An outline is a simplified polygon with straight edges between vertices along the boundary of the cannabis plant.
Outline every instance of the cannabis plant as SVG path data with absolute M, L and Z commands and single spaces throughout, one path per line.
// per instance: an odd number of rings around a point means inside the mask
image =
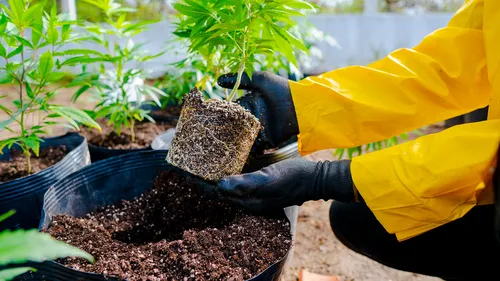
M 73 53 L 85 52 L 85 50 L 72 50 L 61 51 L 61 48 L 84 39 L 73 33 L 73 23 L 65 19 L 65 15 L 58 15 L 56 5 L 52 6 L 50 13 L 45 13 L 43 9 L 46 1 L 18 0 L 9 0 L 9 8 L 0 4 L 0 56 L 6 64 L 0 68 L 1 82 L 14 84 L 17 90 L 15 93 L 0 96 L 0 108 L 9 118 L 0 122 L 0 131 L 7 130 L 15 136 L 0 141 L 0 153 L 4 147 L 10 148 L 14 145 L 18 145 L 26 157 L 28 173 L 31 173 L 31 154 L 39 155 L 41 139 L 39 135 L 46 134 L 47 127 L 57 124 L 62 117 L 73 127 L 77 129 L 81 124 L 100 129 L 98 125 L 84 112 L 74 108 L 61 106 L 53 103 L 53 98 L 62 86 L 58 83 L 64 77 L 64 73 L 59 71 L 61 67 L 72 62 L 76 63 L 83 62 L 77 58 L 72 57 Z M 3 100 L 14 98 L 11 107 Z
M 36 271 L 36 269 L 22 266 L 15 267 L 16 264 L 21 264 L 28 261 L 35 262 L 42 262 L 48 260 L 53 260 L 59 258 L 70 257 L 78 257 L 86 259 L 93 262 L 92 256 L 84 251 L 60 241 L 54 239 L 48 234 L 39 232 L 35 229 L 29 230 L 20 230 L 12 231 L 8 230 L 0 232 L 0 267 L 9 265 L 8 269 L 0 270 L 0 281 L 7 281 L 11 280 L 15 277 L 29 271 Z M 15 213 L 15 211 L 11 211 L 7 213 L 0 215 L 0 223 Z
M 180 16 L 175 33 L 179 37 L 187 39 L 189 44 L 188 49 L 189 54 L 201 55 L 209 68 L 213 69 L 214 75 L 219 75 L 225 72 L 232 72 L 237 73 L 237 80 L 234 88 L 225 98 L 231 102 L 236 96 L 242 75 L 245 71 L 250 77 L 261 54 L 271 56 L 281 54 L 297 67 L 297 61 L 295 55 L 295 48 L 307 52 L 306 46 L 288 30 L 297 24 L 291 18 L 296 16 L 300 17 L 304 16 L 306 11 L 314 10 L 314 6 L 304 0 L 183 0 L 174 4 L 174 8 L 178 11 Z
M 131 132 L 131 140 L 135 142 L 135 133 L 134 126 L 136 122 L 142 122 L 145 118 L 153 122 L 155 121 L 148 115 L 149 111 L 140 107 L 146 103 L 152 103 L 145 98 L 148 98 L 161 107 L 159 96 L 165 96 L 164 92 L 153 86 L 147 85 L 145 81 L 147 73 L 139 68 L 137 64 L 159 57 L 163 52 L 152 55 L 147 53 L 144 49 L 144 44 L 136 44 L 132 38 L 145 30 L 153 21 L 144 21 L 132 22 L 126 21 L 127 14 L 133 12 L 132 8 L 124 7 L 115 0 L 81 0 L 100 9 L 105 16 L 105 23 L 86 23 L 84 27 L 91 39 L 103 48 L 104 52 L 95 51 L 89 59 L 100 63 L 99 71 L 93 72 L 85 72 L 78 76 L 73 84 L 82 86 L 75 94 L 74 99 L 77 100 L 83 92 L 91 88 L 98 101 L 93 118 L 108 118 L 108 124 L 112 126 L 119 135 L 123 127 L 129 128 Z

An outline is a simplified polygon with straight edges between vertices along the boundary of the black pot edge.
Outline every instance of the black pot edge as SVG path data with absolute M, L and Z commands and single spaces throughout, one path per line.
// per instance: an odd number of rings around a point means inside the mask
M 6 182 L 4 182 L 0 183 L 0 187 L 1 189 L 3 184 L 9 184 L 9 185 L 18 183 L 25 180 L 29 177 L 34 175 L 38 175 L 42 176 L 48 173 L 52 170 L 57 168 L 62 165 L 61 162 L 63 162 L 67 157 L 71 157 L 73 153 L 73 151 L 78 148 L 76 148 L 68 152 L 68 153 L 62 160 L 55 164 L 39 172 L 20 178 Z M 71 135 L 77 135 L 81 137 L 83 142 L 79 145 L 86 143 L 88 147 L 88 143 L 86 139 L 86 138 L 77 133 L 73 132 L 69 132 L 65 134 L 58 136 L 47 138 L 43 138 L 44 140 L 48 140 L 64 138 Z M 87 158 L 90 157 L 90 152 L 87 156 Z M 90 164 L 90 159 L 87 159 L 89 164 Z
M 290 246 L 285 256 L 275 263 L 271 265 L 261 272 L 255 276 L 250 279 L 244 281 L 251 281 L 257 278 L 272 268 L 275 267 L 281 263 L 285 266 L 289 261 L 293 254 L 293 248 L 295 240 L 296 226 L 293 222 L 297 220 L 299 206 L 292 206 L 283 209 L 284 213 L 290 224 L 290 232 L 292 237 Z M 54 261 L 44 261 L 46 262 L 39 263 L 29 262 L 30 266 L 36 268 L 37 265 L 44 264 L 52 264 L 58 267 L 63 267 L 65 271 L 70 272 L 76 272 L 81 273 L 81 271 L 76 270 L 72 269 Z M 80 173 L 87 169 L 94 169 L 96 165 L 105 165 L 106 163 L 104 161 L 113 159 L 109 158 L 98 163 L 89 165 L 75 172 L 76 173 Z M 152 150 L 148 151 L 138 152 L 139 153 L 165 153 L 169 150 Z M 42 211 L 42 218 L 39 225 L 38 229 L 40 232 L 43 228 L 44 211 Z M 115 277 L 109 277 L 111 281 L 128 281 L 126 280 L 122 280 Z M 92 273 L 87 273 L 94 276 L 103 276 L 102 274 Z M 125 154 L 111 158 L 126 157 L 129 155 Z M 26 279 L 17 279 L 17 278 L 13 280 L 17 280 L 21 281 Z M 29 275 L 31 273 L 26 273 L 21 276 Z M 278 272 L 284 270 L 284 268 L 280 268 Z M 295 218 L 291 217 L 295 213 Z M 8 266 L 14 267 L 14 265 L 10 265 Z M 0 269 L 2 268 L 0 265 Z

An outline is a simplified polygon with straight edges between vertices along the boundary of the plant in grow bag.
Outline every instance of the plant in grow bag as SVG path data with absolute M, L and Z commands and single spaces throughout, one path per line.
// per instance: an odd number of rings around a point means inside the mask
M 17 276 L 29 271 L 36 271 L 36 269 L 28 267 L 23 267 L 22 263 L 29 261 L 36 262 L 42 262 L 48 260 L 53 260 L 59 258 L 70 257 L 78 257 L 86 259 L 93 262 L 93 256 L 84 251 L 53 238 L 48 234 L 39 232 L 35 229 L 31 230 L 24 230 L 6 231 L 0 232 L 0 266 L 13 266 L 11 268 L 0 270 L 0 281 L 7 281 L 11 280 Z M 16 212 L 11 211 L 0 215 L 0 223 Z M 20 264 L 19 267 L 15 267 L 16 264 Z
M 260 123 L 251 113 L 232 101 L 236 98 L 242 75 L 246 71 L 250 76 L 260 54 L 282 54 L 293 64 L 297 64 L 294 53 L 294 47 L 307 52 L 303 43 L 288 31 L 290 27 L 296 25 L 291 16 L 304 16 L 303 10 L 311 10 L 314 6 L 303 0 L 258 0 L 246 1 L 242 0 L 226 1 L 185 0 L 174 4 L 174 8 L 181 14 L 175 34 L 188 40 L 188 54 L 202 56 L 208 67 L 213 67 L 215 73 L 221 73 L 220 69 L 238 73 L 237 83 L 230 93 L 226 94 L 226 100 L 220 101 L 212 99 L 204 101 L 201 93 L 195 88 L 186 96 L 176 132 L 167 158 L 170 163 L 205 179 L 215 181 L 226 176 L 240 173 L 245 163 L 252 145 L 260 129 Z
M 146 73 L 138 67 L 138 63 L 145 62 L 161 56 L 163 52 L 151 55 L 144 49 L 144 44 L 135 44 L 132 38 L 145 30 L 154 21 L 146 21 L 130 22 L 125 20 L 128 14 L 134 11 L 134 9 L 122 6 L 114 0 L 82 0 L 93 5 L 101 10 L 105 16 L 105 23 L 86 23 L 85 28 L 91 39 L 97 43 L 103 48 L 104 52 L 93 51 L 91 60 L 100 61 L 100 69 L 97 73 L 85 72 L 77 77 L 72 85 L 82 85 L 73 98 L 77 100 L 87 89 L 92 89 L 98 102 L 94 111 L 94 118 L 108 118 L 108 125 L 112 126 L 119 136 L 124 128 L 128 128 L 130 132 L 130 138 L 131 142 L 136 142 L 136 123 L 148 119 L 151 123 L 155 121 L 148 115 L 149 111 L 142 108 L 145 103 L 151 103 L 145 99 L 150 98 L 156 105 L 162 106 L 158 97 L 166 94 L 154 86 L 147 85 L 145 81 Z
M 0 141 L 0 153 L 4 147 L 10 148 L 16 144 L 22 151 L 26 159 L 26 169 L 28 174 L 32 172 L 31 158 L 32 154 L 39 155 L 41 139 L 39 135 L 46 134 L 47 127 L 56 124 L 59 118 L 63 118 L 73 127 L 78 129 L 80 123 L 93 128 L 99 128 L 99 125 L 84 112 L 74 108 L 61 106 L 52 103 L 52 99 L 61 87 L 58 83 L 65 75 L 57 70 L 69 61 L 79 61 L 75 58 L 69 58 L 61 63 L 56 57 L 61 55 L 61 58 L 72 55 L 71 51 L 60 51 L 60 49 L 70 43 L 74 43 L 84 39 L 72 33 L 72 22 L 66 20 L 64 15 L 58 15 L 55 4 L 49 13 L 44 13 L 43 8 L 46 1 L 14 0 L 9 0 L 10 9 L 1 4 L 0 27 L 0 55 L 6 63 L 0 69 L 3 83 L 13 83 L 17 91 L 14 95 L 2 95 L 0 99 L 13 99 L 11 107 L 4 101 L 0 101 L 0 108 L 9 118 L 0 122 L 0 131 L 7 130 L 14 136 Z

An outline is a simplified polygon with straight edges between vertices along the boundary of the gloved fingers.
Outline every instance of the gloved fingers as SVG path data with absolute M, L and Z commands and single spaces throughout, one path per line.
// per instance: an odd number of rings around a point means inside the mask
M 256 215 L 271 215 L 271 214 L 283 212 L 284 207 L 282 207 L 278 204 L 271 200 L 260 198 L 254 198 L 228 197 L 224 197 L 224 199 L 229 201 L 243 208 L 249 212 Z
M 219 77 L 217 81 L 219 86 L 229 89 L 233 89 L 236 83 L 237 79 L 237 74 L 233 74 L 231 73 L 229 74 L 225 74 Z M 247 74 L 243 73 L 240 84 L 239 89 L 240 90 L 254 90 L 254 87 L 251 80 Z
M 218 182 L 219 189 L 222 193 L 232 197 L 248 197 L 255 189 L 251 181 L 249 181 L 247 175 L 238 175 L 234 176 L 226 177 Z
M 199 179 L 198 178 L 194 184 L 198 187 L 199 191 L 200 190 L 211 199 L 219 199 L 221 196 L 220 191 L 216 183 L 213 183 L 209 182 Z

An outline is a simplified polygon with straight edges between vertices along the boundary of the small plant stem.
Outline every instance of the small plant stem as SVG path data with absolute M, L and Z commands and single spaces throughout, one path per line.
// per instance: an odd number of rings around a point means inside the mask
M 23 84 L 25 77 L 26 68 L 25 67 L 25 63 L 24 48 L 22 48 L 21 53 L 21 57 L 22 71 L 21 76 L 19 80 L 19 95 L 21 115 L 20 116 L 21 135 L 21 139 L 26 139 L 25 132 L 25 125 L 24 121 L 25 117 L 25 113 L 26 109 L 24 108 L 23 91 Z M 28 174 L 32 174 L 31 161 L 31 157 L 30 148 L 28 147 L 22 147 L 22 149 L 24 153 L 26 158 L 27 170 Z M 24 36 L 24 32 L 21 28 L 20 33 L 20 37 L 23 38 Z
M 131 137 L 131 141 L 134 142 L 135 142 L 135 120 L 132 118 L 130 125 Z
M 243 39 L 242 48 L 243 52 L 242 54 L 242 58 L 238 71 L 237 75 L 237 79 L 233 89 L 232 90 L 229 96 L 228 101 L 233 101 L 235 97 L 241 83 L 242 76 L 245 70 L 246 64 L 246 38 Z
M 27 166 L 27 170 L 28 174 L 31 174 L 32 173 L 31 158 L 31 153 L 29 152 L 29 148 L 25 149 L 24 148 L 24 152 L 26 160 Z
M 241 83 L 242 76 L 245 69 L 245 63 L 243 60 L 238 70 L 236 83 L 230 94 L 228 100 L 232 102 L 235 97 Z

